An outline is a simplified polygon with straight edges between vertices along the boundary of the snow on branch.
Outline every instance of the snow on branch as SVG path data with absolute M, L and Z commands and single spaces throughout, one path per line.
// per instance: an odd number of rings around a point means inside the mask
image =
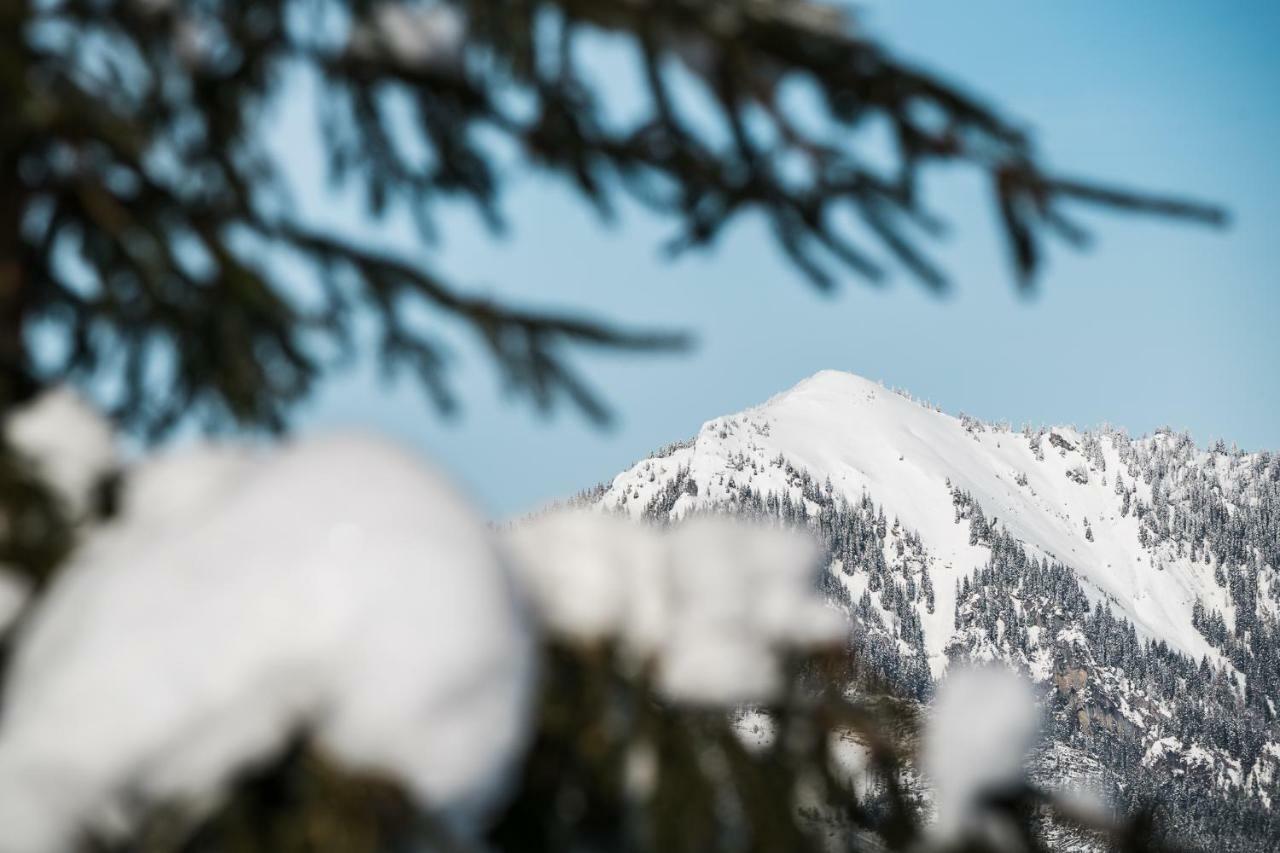
M 805 534 L 726 519 L 698 519 L 667 533 L 637 522 L 596 512 L 575 510 L 546 514 L 514 528 L 507 537 L 513 558 L 548 629 L 574 643 L 616 642 L 634 663 L 653 672 L 657 691 L 676 701 L 699 705 L 724 706 L 775 700 L 784 681 L 780 657 L 787 651 L 843 647 L 848 631 L 847 616 L 827 603 L 816 588 L 817 551 Z
M 140 463 L 126 481 L 119 516 L 87 535 L 20 630 L 7 683 L 0 743 L 0 851 L 64 850 L 74 835 L 101 827 L 105 815 L 134 816 L 133 808 L 171 801 L 208 805 L 234 775 L 270 757 L 302 733 L 348 767 L 390 775 L 412 793 L 420 806 L 465 829 L 493 808 L 523 748 L 533 685 L 533 639 L 485 523 L 431 467 L 397 447 L 373 438 L 349 435 L 302 441 L 264 452 L 199 446 Z

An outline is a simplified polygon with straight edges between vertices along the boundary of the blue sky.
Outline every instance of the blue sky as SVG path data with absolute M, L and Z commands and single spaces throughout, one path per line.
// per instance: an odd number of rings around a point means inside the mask
M 930 202 L 953 226 L 936 255 L 955 278 L 951 295 L 936 299 L 902 275 L 880 290 L 851 278 L 831 297 L 815 293 L 781 258 L 757 226 L 738 227 L 712 252 L 667 262 L 658 249 L 669 228 L 633 207 L 607 227 L 562 188 L 531 175 L 514 182 L 507 206 L 512 233 L 496 241 L 467 210 L 447 214 L 439 265 L 461 282 L 537 304 L 579 307 L 622 322 L 686 327 L 698 335 L 697 350 L 683 356 L 625 357 L 583 352 L 576 361 L 613 405 L 618 423 L 601 432 L 566 410 L 548 420 L 503 396 L 490 365 L 461 339 L 455 380 L 466 409 L 452 422 L 435 417 L 416 387 L 382 384 L 369 364 L 338 375 L 300 414 L 304 430 L 359 424 L 390 432 L 416 445 L 450 471 L 494 514 L 511 514 L 608 478 L 658 445 L 694 434 L 703 421 L 757 403 L 823 367 L 849 370 L 911 391 L 950 410 L 1013 423 L 1114 423 L 1139 434 L 1165 424 L 1188 429 L 1202 443 L 1221 437 L 1250 449 L 1280 449 L 1280 174 L 1273 157 L 1280 130 L 1280 98 L 1275 97 L 1280 11 L 1275 3 L 935 2 L 903 0 L 862 4 L 862 24 L 907 57 L 967 84 L 1031 126 L 1050 164 L 1064 171 L 1212 199 L 1231 208 L 1234 224 L 1226 232 L 1084 211 L 1099 240 L 1086 254 L 1057 248 L 1036 297 L 1021 298 L 1011 285 L 984 185 L 965 172 L 938 172 L 925 187 Z M 311 190 L 301 196 L 344 229 L 380 229 L 361 219 L 355 204 Z M 313 164 L 284 132 L 299 175 Z

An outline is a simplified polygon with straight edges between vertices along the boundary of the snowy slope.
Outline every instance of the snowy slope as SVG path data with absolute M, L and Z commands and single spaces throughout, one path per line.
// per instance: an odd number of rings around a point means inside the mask
M 824 370 L 758 407 L 706 423 L 692 443 L 640 463 L 616 477 L 602 497 L 603 505 L 639 514 L 679 469 L 687 467 L 698 493 L 682 495 L 671 512 L 677 517 L 697 505 L 712 505 L 745 484 L 759 492 L 798 495 L 783 467 L 769 462 L 780 456 L 855 501 L 865 492 L 892 518 L 918 533 L 929 554 L 938 607 L 923 617 L 926 647 L 935 677 L 945 666 L 944 649 L 951 635 L 956 581 L 986 562 L 991 552 L 970 542 L 968 525 L 954 523 L 953 488 L 970 493 L 989 520 L 997 520 L 1032 553 L 1050 557 L 1074 569 L 1091 600 L 1106 599 L 1147 638 L 1160 640 L 1197 658 L 1218 656 L 1191 623 L 1195 599 L 1228 612 L 1230 608 L 1208 564 L 1142 545 L 1135 515 L 1121 516 L 1121 500 L 1114 487 L 1117 474 L 1143 498 L 1144 485 L 1129 475 L 1109 437 L 1101 438 L 1101 467 L 1082 450 L 1080 434 L 1069 428 L 1025 434 L 938 412 L 869 380 L 846 373 Z

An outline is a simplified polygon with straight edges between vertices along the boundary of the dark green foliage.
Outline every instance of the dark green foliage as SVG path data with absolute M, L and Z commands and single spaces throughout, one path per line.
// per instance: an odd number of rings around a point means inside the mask
M 375 218 L 395 209 L 411 214 L 430 243 L 433 214 L 446 199 L 469 200 L 497 228 L 504 188 L 500 151 L 516 152 L 518 166 L 557 175 L 602 212 L 628 194 L 678 225 L 673 249 L 709 246 L 741 213 L 761 213 L 785 254 L 819 286 L 836 281 L 824 258 L 874 280 L 886 272 L 877 248 L 931 286 L 946 280 L 919 247 L 940 229 L 916 188 L 930 162 L 958 162 L 980 171 L 992 182 L 1019 279 L 1028 283 L 1039 268 L 1046 233 L 1081 240 L 1059 207 L 1066 200 L 1221 222 L 1217 209 L 1127 193 L 1046 172 L 1022 127 L 949 82 L 903 63 L 828 6 L 809 2 L 554 0 L 451 2 L 469 23 L 464 46 L 421 61 L 349 39 L 376 6 L 362 0 L 181 0 L 155 4 L 130 0 L 11 0 L 0 18 L 0 411 L 60 376 L 110 377 L 120 385 L 116 416 L 155 434 L 182 418 L 278 428 L 333 362 L 329 354 L 351 347 L 358 314 L 375 319 L 376 345 L 386 367 L 415 374 L 443 407 L 451 406 L 447 356 L 439 336 L 408 318 L 417 311 L 443 315 L 470 327 L 509 383 L 546 407 L 562 394 L 595 418 L 606 411 L 563 361 L 565 343 L 648 349 L 676 345 L 679 336 L 632 332 L 556 313 L 512 307 L 453 286 L 422 261 L 318 229 L 295 211 L 263 134 L 265 116 L 305 76 L 317 82 L 320 141 L 335 184 L 357 190 Z M 620 123 L 603 119 L 604 93 L 580 60 L 579 42 L 594 31 L 623 34 L 647 82 L 647 111 Z M 791 76 L 807 78 L 826 107 L 827 128 L 803 132 L 776 93 Z M 698 132 L 676 107 L 671 88 L 692 83 L 712 96 L 725 137 Z M 880 121 L 892 130 L 897 166 L 874 171 L 861 154 L 858 129 Z M 25 335 L 39 323 L 59 328 L 69 345 L 52 363 L 32 358 Z M 279 272 L 281 252 L 303 263 L 317 286 L 302 289 Z M 858 245 L 834 223 L 847 211 L 862 221 L 874 245 Z M 804 163 L 804 179 L 789 179 L 777 164 L 789 159 Z M 391 127 L 392 100 L 407 120 Z
M 1073 571 L 1059 563 L 1027 557 L 1023 547 L 1001 530 L 991 540 L 992 560 L 975 574 L 957 601 L 956 634 L 948 654 L 961 660 L 985 643 L 1011 661 L 1026 663 L 1038 645 L 1050 649 L 1057 688 L 1048 695 L 1053 721 L 1051 736 L 1102 760 L 1104 786 L 1115 805 L 1132 812 L 1153 808 L 1159 838 L 1175 847 L 1264 851 L 1280 830 L 1280 819 L 1255 797 L 1218 786 L 1212 771 L 1187 772 L 1185 767 L 1144 764 L 1144 733 L 1127 724 L 1118 706 L 1122 698 L 1135 708 L 1158 700 L 1171 712 L 1159 734 L 1177 737 L 1184 744 L 1220 749 L 1246 769 L 1252 766 L 1266 740 L 1275 738 L 1274 724 L 1248 707 L 1226 671 L 1169 649 L 1165 643 L 1139 640 L 1133 624 L 1100 604 L 1091 608 Z M 1059 629 L 1081 627 L 1084 645 L 1053 640 Z M 1029 627 L 1041 631 L 1039 643 L 1029 641 Z M 1280 786 L 1272 782 L 1270 796 L 1280 796 Z M 1070 675 L 1084 676 L 1081 682 L 1072 682 Z
M 1219 449 L 1204 459 L 1188 435 L 1167 433 L 1150 440 L 1131 442 L 1122 438 L 1117 442 L 1131 479 L 1149 484 L 1151 501 L 1132 499 L 1133 512 L 1141 521 L 1143 534 L 1152 540 L 1170 542 L 1180 555 L 1212 563 L 1217 583 L 1225 588 L 1236 611 L 1230 628 L 1220 614 L 1200 612 L 1195 627 L 1246 676 L 1248 712 L 1273 721 L 1276 715 L 1266 697 L 1280 697 L 1280 627 L 1272 614 L 1280 603 L 1280 594 L 1274 584 L 1260 585 L 1259 576 L 1280 568 L 1280 462 L 1269 452 L 1248 455 Z M 1269 588 L 1271 601 L 1259 598 Z
M 0 416 L 50 383 L 73 378 L 109 391 L 114 419 L 153 438 L 191 417 L 211 427 L 285 428 L 290 411 L 353 348 L 365 321 L 384 369 L 414 375 L 443 410 L 456 404 L 447 379 L 452 357 L 424 317 L 443 316 L 471 329 L 510 387 L 547 409 L 562 397 L 600 421 L 608 411 L 565 360 L 567 345 L 652 349 L 682 345 L 679 334 L 631 331 L 564 313 L 529 309 L 479 296 L 440 277 L 421 254 L 403 255 L 318 228 L 294 205 L 264 135 L 265 115 L 313 80 L 321 122 L 314 134 L 336 187 L 357 191 L 372 218 L 408 212 L 430 247 L 433 215 L 447 199 L 469 200 L 498 229 L 504 185 L 503 152 L 514 152 L 517 166 L 558 176 L 602 212 L 629 195 L 676 225 L 675 248 L 708 247 L 743 213 L 760 213 L 795 266 L 821 286 L 835 280 L 824 258 L 874 280 L 885 271 L 869 250 L 878 248 L 931 286 L 944 279 L 919 248 L 939 227 L 916 187 L 930 162 L 966 163 L 992 180 L 1021 282 L 1028 282 L 1039 266 L 1043 234 L 1080 235 L 1058 209 L 1065 198 L 1221 222 L 1217 209 L 1123 193 L 1057 177 L 1043 169 L 1021 127 L 949 82 L 903 63 L 828 7 L 806 2 L 563 0 L 449 2 L 470 24 L 460 52 L 416 62 L 388 50 L 353 49 L 350 34 L 377 11 L 368 0 L 11 0 L 0 5 Z M 69 547 L 64 523 L 6 459 L 0 465 L 5 526 L 0 556 L 41 577 Z M 578 45 L 594 31 L 624 35 L 649 89 L 645 113 L 620 124 L 603 120 L 604 95 L 579 60 Z M 775 94 L 784 79 L 804 77 L 816 89 L 828 112 L 824 130 L 802 132 Z M 723 138 L 695 131 L 670 97 L 676 85 L 703 87 L 717 105 Z M 872 171 L 860 153 L 860 128 L 885 122 L 897 144 L 895 168 Z M 862 221 L 876 246 L 856 246 L 833 223 L 847 212 Z M 791 158 L 807 164 L 805 180 L 785 180 L 777 164 Z M 61 345 L 34 352 L 35 330 L 53 331 Z M 393 101 L 407 118 L 392 129 Z
M 47 578 L 72 549 L 74 537 L 72 522 L 66 508 L 49 487 L 44 484 L 24 459 L 11 451 L 6 452 L 0 437 L 0 493 L 3 497 L 3 511 L 0 515 L 0 565 L 16 569 L 33 581 L 40 582 Z
M 501 227 L 506 155 L 519 171 L 543 171 L 561 180 L 605 214 L 626 196 L 647 205 L 675 227 L 674 250 L 709 247 L 744 213 L 762 216 L 784 254 L 817 286 L 830 287 L 840 269 L 875 281 L 887 274 L 883 254 L 932 288 L 946 281 L 922 251 L 941 223 L 923 204 L 918 180 L 930 164 L 958 162 L 989 180 L 1018 281 L 1028 286 L 1042 264 L 1045 238 L 1085 239 L 1061 208 L 1068 201 L 1222 222 L 1219 209 L 1109 189 L 1048 172 L 1021 126 L 949 82 L 904 63 L 822 5 L 764 0 L 455 0 L 471 27 L 461 55 L 423 63 L 348 48 L 347 24 L 373 10 L 366 0 L 7 0 L 0 4 L 0 417 L 48 384 L 68 379 L 109 389 L 114 419 L 150 438 L 191 417 L 210 427 L 286 428 L 290 412 L 354 346 L 366 320 L 382 366 L 418 379 L 442 410 L 454 406 L 450 354 L 426 318 L 451 320 L 471 331 L 508 386 L 544 409 L 564 399 L 599 421 L 608 411 L 566 362 L 573 345 L 648 350 L 681 346 L 683 335 L 644 331 L 489 299 L 443 278 L 421 254 L 399 254 L 318 228 L 294 207 L 263 136 L 264 118 L 305 77 L 318 84 L 319 139 L 335 186 L 358 193 L 372 218 L 407 212 L 431 246 L 434 215 L 445 200 L 470 201 L 495 230 Z M 722 715 L 666 708 L 637 680 L 620 676 L 609 656 L 551 654 L 536 743 L 511 809 L 493 832 L 499 849 L 817 849 L 820 818 L 795 811 L 795 789 L 815 783 L 848 848 L 912 849 L 920 842 L 916 806 L 901 777 L 909 751 L 901 698 L 852 703 L 835 690 L 851 673 L 818 661 L 821 691 L 794 689 L 778 710 L 779 746 L 753 755 L 737 744 Z M 334 768 L 301 737 L 285 756 L 242 780 L 211 815 L 169 811 L 146 818 L 125 851 L 385 851 L 448 844 L 395 787 Z M 876 625 L 881 610 L 863 607 L 860 672 L 876 673 L 906 697 L 928 693 L 922 655 L 899 656 L 897 639 L 921 646 L 914 601 L 933 599 L 927 573 L 900 580 L 883 562 L 884 521 L 806 481 L 804 494 L 823 508 L 818 523 L 849 571 L 868 571 L 894 624 Z M 43 578 L 73 546 L 73 520 L 5 447 L 0 449 L 0 560 Z M 591 31 L 622 35 L 647 81 L 647 112 L 620 125 L 603 119 L 604 94 L 578 62 L 577 44 Z M 829 773 L 827 733 L 837 728 L 856 730 L 872 750 L 878 786 L 860 800 Z M 627 748 L 642 735 L 660 757 L 658 784 L 646 804 L 630 800 L 620 775 Z M 822 132 L 802 132 L 776 96 L 782 80 L 804 77 L 827 112 Z M 697 132 L 673 104 L 672 88 L 693 84 L 711 94 L 723 138 Z M 897 157 L 887 171 L 872 170 L 860 152 L 860 129 L 879 124 L 890 128 Z M 787 522 L 805 517 L 789 496 L 743 495 L 743 501 Z M 36 357 L 35 330 L 53 330 L 64 346 Z M 850 214 L 871 237 L 861 246 L 835 224 Z M 1021 791 L 1004 806 L 1025 818 L 1035 798 Z M 784 178 L 778 162 L 804 162 L 803 179 Z M 679 483 L 652 508 L 656 513 L 686 492 Z M 285 277 L 281 259 L 297 262 L 306 281 Z M 406 108 L 395 132 L 387 112 L 392 100 Z M 1135 850 L 1144 836 L 1131 832 L 1119 846 Z
M 300 738 L 283 755 L 238 780 L 229 799 L 209 814 L 196 816 L 177 805 L 153 813 L 130 839 L 91 843 L 86 849 L 125 853 L 228 853 L 307 850 L 316 853 L 357 853 L 427 849 L 446 851 L 689 851 L 787 851 L 878 850 L 995 853 L 991 843 L 976 837 L 957 847 L 941 848 L 924 833 L 924 808 L 911 762 L 919 722 L 915 702 L 893 697 L 893 689 L 864 667 L 857 653 L 826 655 L 793 662 L 791 684 L 783 698 L 769 710 L 775 729 L 771 741 L 747 747 L 725 711 L 671 705 L 650 691 L 645 673 L 629 673 L 608 648 L 549 647 L 533 743 L 510 802 L 481 845 L 459 841 L 411 803 L 395 785 L 334 766 Z M 1036 787 L 1024 786 L 991 797 L 989 812 L 1009 821 L 1028 851 L 1053 850 L 1053 841 L 1069 831 L 1103 849 L 1122 851 L 1177 850 L 1149 833 L 1142 809 L 1129 821 L 1113 824 L 1082 814 Z M 856 780 L 840 772 L 831 755 L 835 738 L 853 738 L 867 750 L 867 768 Z
M 229 798 L 211 814 L 193 815 L 178 805 L 150 813 L 135 832 L 125 839 L 92 839 L 85 843 L 86 853 L 222 853 L 229 850 L 238 853 L 408 853 L 429 842 L 435 850 L 448 851 L 456 846 L 448 832 L 415 805 L 396 783 L 371 775 L 354 773 L 329 760 L 300 736 L 279 756 L 234 780 Z

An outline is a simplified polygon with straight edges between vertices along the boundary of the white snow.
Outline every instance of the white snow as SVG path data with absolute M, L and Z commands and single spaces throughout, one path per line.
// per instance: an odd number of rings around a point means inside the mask
M 101 477 L 109 473 L 116 464 L 116 445 L 110 424 L 72 388 L 60 386 L 44 392 L 33 401 L 10 414 L 4 421 L 5 436 L 10 445 L 36 468 L 36 472 L 61 499 L 73 516 L 78 519 L 88 510 L 93 489 Z
M 766 643 L 746 634 L 721 634 L 703 625 L 684 626 L 673 634 L 669 646 L 663 653 L 657 684 L 659 690 L 672 699 L 698 705 L 731 706 L 742 703 L 768 702 L 776 697 L 782 685 L 782 672 L 779 662 Z
M 550 631 L 576 643 L 616 639 L 638 663 L 655 666 L 657 689 L 675 701 L 705 705 L 728 706 L 774 699 L 781 682 L 779 653 L 788 648 L 806 649 L 843 643 L 848 631 L 846 616 L 827 604 L 814 586 L 817 553 L 807 535 L 720 518 L 691 520 L 671 533 L 661 533 L 644 525 L 593 511 L 553 512 L 514 527 L 507 541 L 538 613 Z
M 256 465 L 263 461 L 266 452 L 241 444 L 200 443 L 185 448 L 161 451 L 134 463 L 123 483 L 120 504 L 122 513 L 132 526 L 181 524 L 199 516 L 207 507 L 216 506 L 233 495 Z
M 858 734 L 851 730 L 842 730 L 836 729 L 829 734 L 828 741 L 830 771 L 844 782 L 859 796 L 865 795 L 873 786 L 875 776 L 870 758 L 870 752 Z
M 327 753 L 352 767 L 394 774 L 422 803 L 466 828 L 494 804 L 525 739 L 533 667 L 531 637 L 487 526 L 439 474 L 411 454 L 374 438 L 353 435 L 311 440 L 253 456 L 234 450 L 197 449 L 145 463 L 126 495 L 123 517 L 90 536 L 48 591 L 19 635 L 0 734 L 0 851 L 64 850 L 70 834 L 131 802 L 186 797 L 205 804 L 234 771 L 267 757 L 298 727 L 307 727 Z
M 922 768 L 934 783 L 936 818 L 933 830 L 941 841 L 956 841 L 965 834 L 986 832 L 994 829 L 980 807 L 982 796 L 1015 784 L 1022 778 L 1024 761 L 1039 729 L 1039 713 L 1030 684 L 1009 670 L 1000 667 L 954 669 L 942 683 L 923 737 Z
M 1042 436 L 1040 461 L 1024 435 L 963 420 L 934 410 L 859 376 L 824 370 L 756 408 L 705 423 L 695 441 L 662 459 L 648 460 L 619 475 L 604 498 L 604 505 L 639 514 L 668 478 L 649 479 L 654 466 L 672 472 L 685 465 L 699 488 L 697 497 L 683 496 L 675 509 L 676 516 L 726 496 L 729 480 L 765 492 L 800 494 L 771 460 L 779 456 L 811 473 L 819 484 L 829 476 L 835 490 L 856 502 L 865 491 L 887 514 L 918 534 L 937 564 L 930 564 L 937 599 L 933 615 L 920 611 L 932 671 L 936 677 L 946 669 L 944 650 L 952 632 L 955 582 L 989 560 L 986 547 L 970 545 L 968 523 L 953 524 L 954 509 L 947 483 L 971 494 L 989 520 L 994 518 L 1034 554 L 1049 556 L 1074 568 L 1091 600 L 1111 600 L 1117 612 L 1133 621 L 1141 637 L 1158 638 L 1195 657 L 1217 655 L 1192 625 L 1191 612 L 1197 596 L 1208 602 L 1221 599 L 1209 566 L 1172 555 L 1160 555 L 1165 572 L 1152 571 L 1153 552 L 1140 545 L 1135 516 L 1121 517 L 1113 475 L 1124 468 L 1109 440 L 1102 441 L 1108 479 L 1092 474 L 1084 485 L 1067 478 L 1069 469 L 1090 463 L 1079 450 L 1061 452 Z M 1067 427 L 1053 430 L 1077 446 L 1080 435 Z M 1086 540 L 1083 519 L 1089 518 L 1094 540 Z
M 819 555 L 812 540 L 804 533 L 721 518 L 698 518 L 678 527 L 672 538 L 671 582 L 677 599 L 684 604 L 675 613 L 675 631 L 703 627 L 727 634 L 738 632 L 770 643 L 793 648 L 820 647 L 843 641 L 849 626 L 841 613 L 828 605 L 814 587 Z
M 576 642 L 591 643 L 620 637 L 639 656 L 647 656 L 660 642 L 665 630 L 666 609 L 662 586 L 666 548 L 660 536 L 645 525 L 593 512 L 552 512 L 517 525 L 507 531 L 506 540 L 517 575 L 550 632 Z
M 733 731 L 743 745 L 749 750 L 756 753 L 762 752 L 772 748 L 776 740 L 776 721 L 768 712 L 755 708 L 741 708 L 732 719 Z

